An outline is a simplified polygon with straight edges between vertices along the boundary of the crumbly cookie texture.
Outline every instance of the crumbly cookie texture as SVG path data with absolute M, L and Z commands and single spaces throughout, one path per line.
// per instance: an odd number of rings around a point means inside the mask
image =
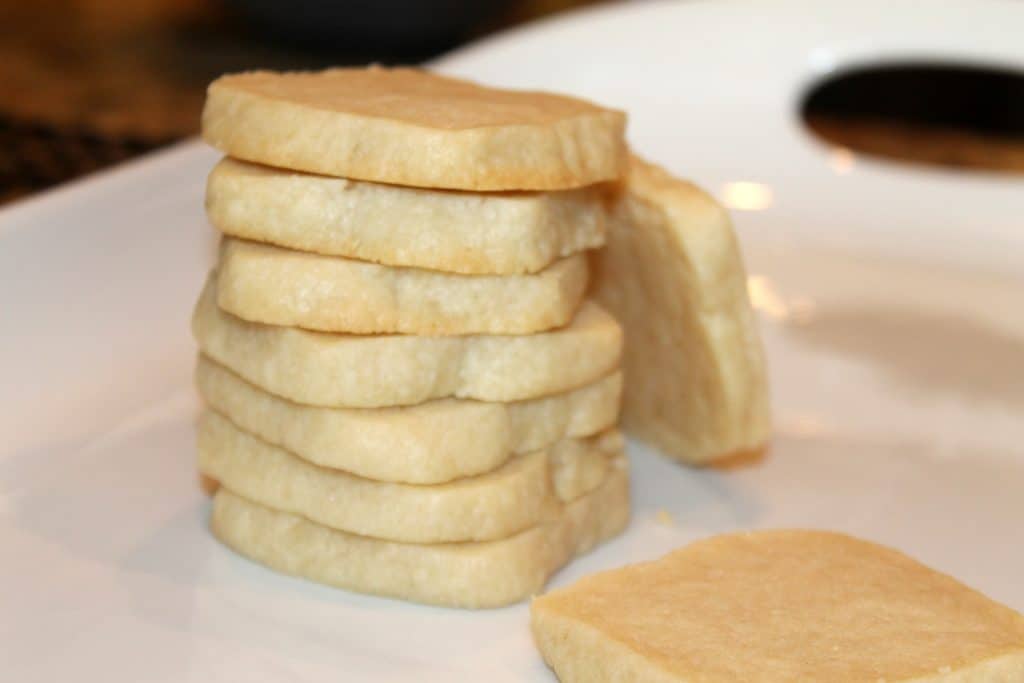
M 375 407 L 410 405 L 437 398 L 451 397 L 495 401 L 518 401 L 568 391 L 593 382 L 619 366 L 623 334 L 617 322 L 597 304 L 587 301 L 568 326 L 551 331 L 523 336 L 496 336 L 484 335 L 433 337 L 401 335 L 361 336 L 318 332 L 246 322 L 220 310 L 216 303 L 217 278 L 213 274 L 202 293 L 193 316 L 192 330 L 202 352 L 257 386 L 295 402 L 318 406 Z
M 765 449 L 771 435 L 767 377 L 760 337 L 747 295 L 745 270 L 727 213 L 706 193 L 634 157 L 628 173 L 611 200 L 607 248 L 595 252 L 592 262 L 593 295 L 621 322 L 627 339 L 623 364 L 627 379 L 622 417 L 626 431 L 682 462 L 701 464 Z
M 552 519 L 510 537 L 494 541 L 433 544 L 415 544 L 378 540 L 331 529 L 293 514 L 275 511 L 244 499 L 222 486 L 215 496 L 211 524 L 214 535 L 241 554 L 277 570 L 344 589 L 443 606 L 474 608 L 497 607 L 518 602 L 540 591 L 550 575 L 572 559 L 622 531 L 629 519 L 629 478 L 625 457 L 616 459 L 604 482 L 595 490 L 566 505 Z
M 531 605 L 532 629 L 542 655 L 564 683 L 599 683 L 623 681 L 730 683 L 802 681 L 916 683 L 1005 683 L 1024 680 L 1024 617 L 895 550 L 837 533 L 797 530 L 729 534 L 697 542 L 659 560 L 585 577 L 574 585 L 536 598 Z
M 518 274 L 538 272 L 557 260 L 605 244 L 605 216 L 599 201 L 600 188 L 590 186 L 570 191 L 481 193 L 411 188 L 289 171 L 225 158 L 214 167 L 207 181 L 206 210 L 211 223 L 224 234 L 314 253 L 342 256 L 388 265 L 417 267 L 462 274 Z
M 624 377 L 617 371 L 576 390 L 531 400 L 507 403 L 444 398 L 406 407 L 363 409 L 305 406 L 276 396 L 256 387 L 205 356 L 200 356 L 196 370 L 196 383 L 206 404 L 241 428 L 312 463 L 380 481 L 416 484 L 435 484 L 481 474 L 499 467 L 514 455 L 545 449 L 561 440 L 586 438 L 613 427 L 617 421 Z
M 625 114 L 573 98 L 548 93 L 500 90 L 415 69 L 341 68 L 317 72 L 281 73 L 258 71 L 223 76 L 210 84 L 202 117 L 203 139 L 230 156 L 282 168 L 406 186 L 484 191 L 509 190 L 564 190 L 618 178 L 625 162 Z
M 221 309 L 249 321 L 323 331 L 361 334 L 390 333 L 429 335 L 498 334 L 529 334 L 568 324 L 582 302 L 588 279 L 587 261 L 583 253 L 567 257 L 536 273 L 520 275 L 460 275 L 416 268 L 386 266 L 340 257 L 315 254 L 226 237 L 221 245 L 218 269 L 218 304 Z
M 596 489 L 606 477 L 611 461 L 623 453 L 622 437 L 615 429 L 583 440 L 564 440 L 544 450 L 515 457 L 491 472 L 430 486 L 381 482 L 315 465 L 240 429 L 214 411 L 207 411 L 200 419 L 198 435 L 198 461 L 200 472 L 248 499 L 271 508 L 296 514 L 328 527 L 369 537 L 415 543 L 431 543 L 492 540 L 510 536 L 556 515 L 563 502 L 570 502 Z

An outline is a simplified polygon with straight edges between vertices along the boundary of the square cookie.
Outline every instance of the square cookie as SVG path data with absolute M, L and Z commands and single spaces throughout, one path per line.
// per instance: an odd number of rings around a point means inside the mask
M 589 576 L 574 585 L 535 599 L 531 607 L 533 633 L 543 656 L 564 683 L 618 681 L 728 683 L 854 682 L 1007 683 L 1024 680 L 1024 619 L 1018 613 L 895 550 L 837 533 L 814 531 L 766 531 L 723 535 L 694 543 L 659 560 Z

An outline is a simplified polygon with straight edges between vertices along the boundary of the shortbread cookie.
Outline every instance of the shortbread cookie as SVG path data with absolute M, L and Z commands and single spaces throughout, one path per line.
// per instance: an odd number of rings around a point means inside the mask
M 475 543 L 411 544 L 374 539 L 330 529 L 293 514 L 275 511 L 251 502 L 221 487 L 215 497 L 210 527 L 218 538 L 241 554 L 283 572 L 349 590 L 438 605 L 472 608 L 496 607 L 520 601 L 541 590 L 548 577 L 574 557 L 622 531 L 629 519 L 629 480 L 625 457 L 617 459 L 601 487 L 565 506 L 553 519 L 505 539 Z
M 562 190 L 617 178 L 626 160 L 624 141 L 625 115 L 578 99 L 546 93 L 494 89 L 414 69 L 370 67 L 284 73 L 258 71 L 222 76 L 209 86 L 201 123 L 204 140 L 232 157 L 283 168 L 406 186 L 474 190 Z
M 393 333 L 428 335 L 496 334 L 528 334 L 566 325 L 580 306 L 587 283 L 588 267 L 583 253 L 567 257 L 532 275 L 461 275 L 421 269 L 387 266 L 339 257 L 314 254 L 225 237 L 219 254 L 218 303 L 221 309 L 249 321 L 324 331 L 362 334 Z
M 247 322 L 220 310 L 216 304 L 216 275 L 211 275 L 193 315 L 193 332 L 203 353 L 265 390 L 300 403 L 325 406 L 370 407 L 409 405 L 436 398 L 452 397 L 494 401 L 517 401 L 572 390 L 606 375 L 618 366 L 623 333 L 614 319 L 597 304 L 587 301 L 568 326 L 549 332 L 519 336 L 495 336 L 431 337 L 394 335 L 360 336 L 317 332 Z
M 388 265 L 418 267 L 463 274 L 519 274 L 539 271 L 560 258 L 604 245 L 605 220 L 597 189 L 591 187 L 559 192 L 475 193 L 409 188 L 280 170 L 226 158 L 215 166 L 207 182 L 206 210 L 212 224 L 226 234 L 304 251 L 354 258 Z
M 627 379 L 622 417 L 625 430 L 681 461 L 697 464 L 763 449 L 770 438 L 769 396 L 761 342 L 747 294 L 745 270 L 727 214 L 714 200 L 694 186 L 674 178 L 661 169 L 634 159 L 611 210 L 607 248 L 594 253 L 592 277 L 595 281 L 594 295 L 622 324 L 626 335 L 625 372 Z
M 1024 617 L 895 550 L 840 534 L 816 531 L 768 531 L 724 535 L 695 543 L 656 561 L 589 576 L 569 587 L 535 599 L 531 607 L 533 632 L 541 653 L 563 683 L 600 683 L 616 681 L 643 681 L 653 683 L 788 683 L 793 681 L 919 683 L 1007 683 L 1024 680 Z
M 491 540 L 510 536 L 557 514 L 561 501 L 569 502 L 597 488 L 605 477 L 612 459 L 623 454 L 622 437 L 615 429 L 584 440 L 564 440 L 544 450 L 517 456 L 489 473 L 431 486 L 381 482 L 314 465 L 241 430 L 216 412 L 208 411 L 200 418 L 198 437 L 199 468 L 202 473 L 248 499 L 270 508 L 297 514 L 325 526 L 365 536 L 405 542 L 426 543 Z
M 616 425 L 622 389 L 622 374 L 616 371 L 591 384 L 569 392 L 527 401 L 502 403 L 455 399 L 440 399 L 406 407 L 366 409 L 326 408 L 301 405 L 261 390 L 205 356 L 200 356 L 195 375 L 200 394 L 210 407 L 228 417 L 236 425 L 315 464 L 343 470 L 373 480 L 432 485 L 497 469 L 513 455 L 543 449 L 564 438 L 575 439 L 591 436 Z

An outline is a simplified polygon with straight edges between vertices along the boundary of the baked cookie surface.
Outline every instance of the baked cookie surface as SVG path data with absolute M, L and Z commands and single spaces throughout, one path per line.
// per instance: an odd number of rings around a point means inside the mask
M 198 389 L 207 406 L 229 418 L 236 425 L 271 444 L 277 445 L 312 463 L 380 481 L 416 484 L 437 484 L 494 470 L 513 456 L 547 448 L 560 440 L 587 438 L 612 427 L 617 423 L 623 380 L 618 370 L 578 389 L 531 400 L 505 403 L 457 399 L 437 399 L 412 406 L 364 409 L 328 408 L 298 404 L 262 390 L 205 356 L 200 356 L 195 373 Z
M 622 531 L 629 521 L 629 479 L 626 458 L 616 458 L 607 478 L 597 489 L 564 506 L 555 518 L 505 539 L 471 543 L 417 544 L 378 540 L 334 530 L 289 513 L 279 512 L 249 501 L 221 486 L 214 499 L 211 527 L 217 537 L 243 555 L 279 571 L 348 590 L 444 606 L 475 608 L 499 607 L 521 601 L 539 591 L 550 576 L 572 559 Z
M 218 305 L 224 310 L 248 321 L 322 331 L 361 334 L 393 333 L 431 335 L 502 334 L 529 334 L 565 325 L 581 305 L 588 280 L 588 267 L 584 254 L 571 255 L 536 273 L 517 275 L 461 275 L 417 268 L 387 266 L 335 256 L 325 256 L 227 237 L 222 241 L 218 269 Z
M 572 501 L 596 489 L 606 477 L 611 461 L 624 453 L 622 437 L 615 429 L 586 439 L 565 439 L 546 449 L 514 457 L 491 472 L 429 486 L 375 481 L 313 464 L 240 429 L 214 411 L 207 411 L 200 419 L 198 435 L 198 461 L 200 472 L 248 499 L 271 508 L 296 514 L 324 526 L 373 538 L 416 543 L 431 543 L 492 540 L 511 536 L 556 514 L 561 504 Z
M 746 273 L 728 215 L 711 197 L 690 183 L 674 178 L 662 169 L 634 158 L 611 203 L 607 247 L 594 253 L 592 261 L 593 296 L 621 322 L 627 339 L 623 363 L 627 379 L 623 408 L 624 430 L 682 462 L 701 464 L 765 449 L 771 433 L 767 372 L 758 328 L 747 294 Z
M 224 234 L 314 253 L 341 256 L 389 265 L 418 267 L 463 274 L 519 274 L 539 271 L 558 259 L 604 245 L 605 217 L 595 187 L 555 192 L 520 192 L 480 193 L 412 188 L 288 171 L 226 158 L 216 165 L 207 179 L 206 210 L 211 223 Z
M 917 683 L 1007 683 L 1024 679 L 1024 618 L 1014 611 L 892 549 L 837 533 L 814 531 L 766 531 L 723 535 L 691 544 L 659 560 L 585 577 L 574 585 L 537 598 L 532 605 L 532 628 L 540 651 L 564 683 L 619 681 L 730 683 L 778 683 L 798 681 Z
M 231 157 L 283 168 L 406 186 L 484 191 L 507 190 L 563 190 L 618 178 L 626 157 L 624 141 L 625 114 L 574 98 L 546 93 L 502 90 L 414 69 L 372 67 L 367 69 L 339 68 L 316 72 L 280 73 L 256 71 L 223 76 L 210 84 L 202 117 L 202 138 Z
M 514 401 L 537 398 L 578 388 L 605 376 L 619 366 L 623 334 L 616 320 L 595 303 L 588 300 L 566 327 L 530 335 L 483 335 L 432 337 L 405 335 L 355 335 L 319 332 L 247 322 L 222 311 L 216 304 L 217 277 L 212 274 L 196 306 L 192 321 L 193 333 L 202 352 L 253 384 L 279 396 L 307 405 L 368 408 L 417 404 L 430 399 L 451 397 L 493 401 Z

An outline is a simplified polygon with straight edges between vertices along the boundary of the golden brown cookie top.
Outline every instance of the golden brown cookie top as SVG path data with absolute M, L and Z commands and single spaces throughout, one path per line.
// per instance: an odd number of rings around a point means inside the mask
M 211 83 L 211 90 L 236 90 L 314 108 L 378 118 L 398 120 L 422 127 L 456 130 L 489 126 L 528 125 L 549 125 L 565 119 L 610 111 L 583 100 L 551 93 L 496 89 L 418 69 L 369 67 L 365 68 L 336 68 L 318 72 L 289 72 L 255 71 L 224 76 Z
M 661 559 L 587 577 L 570 587 L 538 598 L 533 603 L 535 628 L 542 628 L 546 616 L 592 629 L 682 680 L 715 683 L 806 681 L 922 681 L 1013 653 L 1024 659 L 1024 618 L 1012 610 L 895 550 L 834 532 L 785 530 L 730 534 L 696 542 Z
M 574 98 L 547 93 L 494 89 L 416 69 L 370 67 L 282 73 L 258 71 L 223 76 L 210 85 L 202 122 L 204 139 L 233 157 L 285 168 L 395 184 L 474 190 L 554 190 L 581 186 L 617 178 L 625 162 L 624 114 Z

